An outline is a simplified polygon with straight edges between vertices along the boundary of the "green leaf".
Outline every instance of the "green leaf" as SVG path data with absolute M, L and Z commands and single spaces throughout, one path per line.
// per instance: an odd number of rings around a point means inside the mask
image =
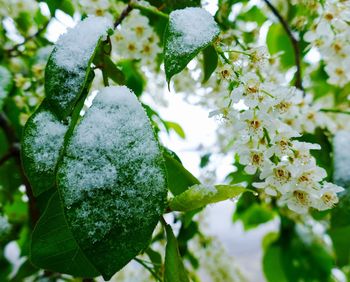
M 12 87 L 12 76 L 8 69 L 3 66 L 0 65 L 0 111 L 1 113 L 4 103 L 5 99 L 7 98 Z
M 296 228 L 293 222 L 291 227 L 284 226 L 284 218 L 281 218 L 282 226 L 280 236 L 275 242 L 271 242 L 271 244 L 267 246 L 265 241 L 265 253 L 263 257 L 263 268 L 266 279 L 269 282 L 275 282 L 286 281 L 290 282 L 295 281 L 330 281 L 331 271 L 334 266 L 334 263 L 331 251 L 325 242 L 311 231 L 306 231 L 306 228 Z
M 168 132 L 170 128 L 171 129 L 175 131 L 179 136 L 180 137 L 183 139 L 187 138 L 186 137 L 185 133 L 183 129 L 178 123 L 169 121 L 164 121 L 164 124 Z
M 289 281 L 285 275 L 283 268 L 281 257 L 283 256 L 283 251 L 280 246 L 271 244 L 272 245 L 267 248 L 263 257 L 263 268 L 266 279 L 269 282 L 287 282 Z
M 53 114 L 45 99 L 36 112 L 30 117 L 25 126 L 23 133 L 21 154 L 23 167 L 32 187 L 33 193 L 36 196 L 55 186 L 55 168 L 61 152 L 64 142 L 64 137 L 68 129 L 68 125 L 63 123 Z
M 124 74 L 112 61 L 109 56 L 104 56 L 103 61 L 104 59 L 104 70 L 108 76 L 109 77 L 115 82 L 120 85 L 122 85 L 126 84 L 126 78 Z
M 147 248 L 153 231 L 162 213 L 164 212 L 167 192 L 166 174 L 162 154 L 145 112 L 135 95 L 125 86 L 104 88 L 95 98 L 91 107 L 75 128 L 71 137 L 68 141 L 62 160 L 58 167 L 57 174 L 57 186 L 60 193 L 65 215 L 69 226 L 78 244 L 95 267 L 103 276 L 107 280 L 143 250 Z
M 282 52 L 281 59 L 281 63 L 283 67 L 288 68 L 293 67 L 295 63 L 294 52 L 293 47 L 289 38 L 286 33 L 281 24 L 276 23 L 271 25 L 267 34 L 267 40 L 266 38 L 268 49 L 271 54 L 275 54 L 279 52 Z
M 66 221 L 58 193 L 56 192 L 52 197 L 49 202 L 45 212 L 39 220 L 33 231 L 30 253 L 30 259 L 33 264 L 40 268 L 62 273 L 69 274 L 78 277 L 94 277 L 99 275 L 98 272 L 86 257 L 77 243 Z
M 117 63 L 117 67 L 119 67 L 124 75 L 125 77 L 125 85 L 132 90 L 139 97 L 142 93 L 145 86 L 145 81 L 137 66 L 136 62 L 131 60 L 122 60 Z
M 39 271 L 40 270 L 36 267 L 27 259 L 28 260 L 25 260 L 18 270 L 16 274 L 10 281 L 13 282 L 20 282 L 25 281 L 25 278 L 29 276 L 31 276 Z
M 184 192 L 170 200 L 169 207 L 174 211 L 181 211 L 185 212 L 200 208 L 212 203 L 214 203 L 236 197 L 242 193 L 249 190 L 241 186 L 227 185 L 221 185 L 209 186 L 198 184 L 200 185 L 194 185 Z
M 60 37 L 56 43 L 48 61 L 45 71 L 45 91 L 48 102 L 57 116 L 61 119 L 67 118 L 72 112 L 81 95 L 88 78 L 91 64 L 102 37 L 107 35 L 107 31 L 111 25 L 110 21 L 103 18 L 93 17 L 89 17 L 81 22 L 75 27 Z
M 172 10 L 179 9 L 183 9 L 187 7 L 199 7 L 201 3 L 201 0 L 166 0 L 165 2 L 167 7 L 171 8 Z
M 252 22 L 253 21 L 257 23 L 260 27 L 267 19 L 267 18 L 265 14 L 262 9 L 254 5 L 254 6 L 247 11 L 248 12 L 241 13 L 238 15 L 236 20 L 248 22 Z
M 210 13 L 201 8 L 187 8 L 180 10 L 175 10 L 170 14 L 169 23 L 165 32 L 164 57 L 164 61 L 166 77 L 168 84 L 170 83 L 170 79 L 176 74 L 182 71 L 187 65 L 200 51 L 204 49 L 214 41 L 219 34 L 220 30 Z
M 51 14 L 53 16 L 55 16 L 55 13 L 57 9 L 58 9 L 66 13 L 71 16 L 75 15 L 74 14 L 74 7 L 71 1 L 72 0 L 43 0 L 43 2 L 47 3 L 48 6 Z
M 153 267 L 157 274 L 160 274 L 162 270 L 162 257 L 160 253 L 155 251 L 150 248 L 148 248 L 145 252 L 148 256 L 153 264 Z
M 258 197 L 251 193 L 244 193 L 240 198 L 237 203 L 236 209 L 233 216 L 233 222 L 240 220 L 243 224 L 245 230 L 247 230 L 258 227 L 259 225 L 267 222 L 273 219 L 275 215 L 272 209 L 267 205 L 258 201 L 260 201 Z
M 218 57 L 217 53 L 215 49 L 212 45 L 210 45 L 204 49 L 203 52 L 203 73 L 204 73 L 202 82 L 204 83 L 209 80 L 210 77 L 217 67 L 218 63 Z
M 165 261 L 164 282 L 189 282 L 189 279 L 181 257 L 179 252 L 178 245 L 176 238 L 174 235 L 170 225 L 165 225 L 167 237 L 167 241 L 165 257 Z
M 168 152 L 164 152 L 163 157 L 164 155 L 165 162 L 168 178 L 168 186 L 173 195 L 178 195 L 187 190 L 189 187 L 200 183 L 198 179 L 192 175 L 189 171 L 184 168 L 180 161 L 173 156 Z

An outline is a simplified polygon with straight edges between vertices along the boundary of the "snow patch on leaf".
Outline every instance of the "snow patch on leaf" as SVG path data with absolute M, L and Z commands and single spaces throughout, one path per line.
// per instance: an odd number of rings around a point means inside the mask
M 68 125 L 62 123 L 58 119 L 51 111 L 47 109 L 44 103 L 33 115 L 29 120 L 26 125 L 24 132 L 22 145 L 23 149 L 22 154 L 23 162 L 26 173 L 33 187 L 34 194 L 37 195 L 44 191 L 53 187 L 55 178 L 54 174 L 56 165 L 59 158 L 60 152 L 64 142 L 64 138 L 65 134 L 68 129 Z
M 56 52 L 53 53 L 53 58 L 58 66 L 77 73 L 82 68 L 84 68 L 89 61 L 91 55 L 94 51 L 96 44 L 100 37 L 105 36 L 108 29 L 112 27 L 112 22 L 106 18 L 91 16 L 77 24 L 74 28 L 70 29 L 64 34 L 60 36 L 55 46 Z
M 59 39 L 56 43 L 47 65 L 45 73 L 45 91 L 49 101 L 56 113 L 61 118 L 66 118 L 72 112 L 73 108 L 81 93 L 87 78 L 89 69 L 100 40 L 107 36 L 107 32 L 112 26 L 112 22 L 106 18 L 90 16 L 79 23 L 73 28 L 68 30 L 65 34 L 61 35 Z
M 219 34 L 220 30 L 212 15 L 207 11 L 201 8 L 195 8 L 191 7 L 185 9 L 173 11 L 170 15 L 168 28 L 166 32 L 165 53 L 165 67 L 167 75 L 167 79 L 170 80 L 171 76 L 181 71 L 196 54 L 211 43 Z
M 167 191 L 166 186 L 166 175 L 161 152 L 146 114 L 136 97 L 126 86 L 121 87 L 107 87 L 98 93 L 91 107 L 77 126 L 67 144 L 62 162 L 58 169 L 57 176 L 58 188 L 60 192 L 68 222 L 79 245 L 84 246 L 87 255 L 96 257 L 96 253 L 103 252 L 103 258 L 94 260 L 96 267 L 107 277 L 122 267 L 146 246 L 159 217 L 164 212 Z

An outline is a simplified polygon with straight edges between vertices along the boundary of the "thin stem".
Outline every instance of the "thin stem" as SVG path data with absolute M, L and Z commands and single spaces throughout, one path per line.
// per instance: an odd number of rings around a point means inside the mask
M 337 109 L 320 109 L 320 111 L 325 112 L 335 113 L 344 114 L 350 115 L 350 111 L 345 111 Z
M 19 47 L 24 45 L 28 42 L 34 39 L 38 36 L 43 32 L 45 31 L 49 24 L 51 20 L 50 18 L 46 23 L 33 34 L 25 38 L 24 41 L 13 46 L 13 47 L 4 51 L 10 54 L 13 52 L 18 51 L 18 49 Z
M 304 91 L 302 83 L 302 72 L 301 67 L 300 52 L 299 43 L 297 39 L 294 36 L 288 24 L 278 11 L 271 3 L 269 0 L 262 0 L 265 2 L 272 12 L 278 19 L 283 27 L 291 42 L 294 51 L 295 59 L 295 64 L 297 68 L 295 86 L 300 89 Z
M 146 264 L 145 265 L 144 261 L 137 258 L 135 258 L 133 259 L 149 271 L 152 275 L 157 281 L 161 281 L 161 279 L 153 269 Z
M 169 15 L 160 11 L 160 10 L 152 6 L 144 6 L 138 3 L 132 2 L 131 1 L 131 6 L 136 9 L 156 15 L 165 19 L 169 19 Z
M 243 51 L 233 50 L 225 50 L 225 52 L 231 53 L 235 53 L 242 54 L 247 56 L 251 56 L 252 55 L 248 53 Z

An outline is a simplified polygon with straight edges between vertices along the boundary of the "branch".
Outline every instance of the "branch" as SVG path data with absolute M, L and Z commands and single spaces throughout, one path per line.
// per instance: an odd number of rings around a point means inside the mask
M 295 86 L 301 90 L 304 91 L 302 84 L 302 74 L 301 67 L 300 52 L 299 43 L 297 39 L 294 36 L 288 24 L 275 7 L 271 4 L 269 0 L 262 0 L 265 2 L 272 12 L 278 19 L 282 25 L 290 40 L 291 41 L 294 52 L 295 58 L 295 64 L 297 68 Z
M 3 155 L 1 159 L 0 157 L 0 166 L 2 166 L 5 162 L 11 158 L 16 156 L 19 152 L 20 148 L 19 144 L 15 143 L 17 144 L 12 145 L 9 149 L 8 152 Z
M 32 191 L 31 186 L 24 172 L 20 156 L 20 150 L 19 141 L 8 119 L 4 113 L 0 113 L 0 126 L 3 130 L 10 146 L 14 148 L 17 147 L 17 149 L 13 156 L 14 156 L 17 165 L 22 179 L 22 183 L 26 186 L 26 194 L 28 198 L 29 204 L 29 211 L 31 222 L 30 222 L 33 227 L 39 218 L 40 214 L 36 204 L 35 198 Z
M 116 29 L 129 14 L 132 10 L 133 8 L 131 2 L 131 0 L 129 3 L 119 16 L 114 23 L 114 29 Z
M 154 14 L 152 15 L 156 15 L 165 19 L 169 19 L 169 15 L 160 11 L 161 10 L 157 8 L 152 6 L 144 6 L 136 2 L 139 0 L 130 0 L 128 5 L 126 7 L 122 12 L 119 17 L 115 22 L 114 24 L 114 28 L 118 28 L 116 27 L 121 24 L 121 23 L 128 15 L 133 9 L 137 9 L 144 12 Z
M 41 33 L 45 31 L 49 24 L 51 20 L 50 18 L 46 23 L 33 34 L 25 38 L 24 41 L 13 46 L 13 47 L 4 51 L 10 54 L 13 52 L 18 51 L 18 48 L 21 46 L 25 45 L 26 43 L 40 35 Z

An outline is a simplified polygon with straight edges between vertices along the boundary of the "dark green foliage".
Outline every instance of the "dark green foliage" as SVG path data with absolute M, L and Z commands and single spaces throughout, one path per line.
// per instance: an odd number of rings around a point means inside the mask
M 167 241 L 165 259 L 165 263 L 164 282 L 190 282 L 180 254 L 179 252 L 178 245 L 177 241 L 170 226 L 171 225 L 165 225 L 167 237 Z

